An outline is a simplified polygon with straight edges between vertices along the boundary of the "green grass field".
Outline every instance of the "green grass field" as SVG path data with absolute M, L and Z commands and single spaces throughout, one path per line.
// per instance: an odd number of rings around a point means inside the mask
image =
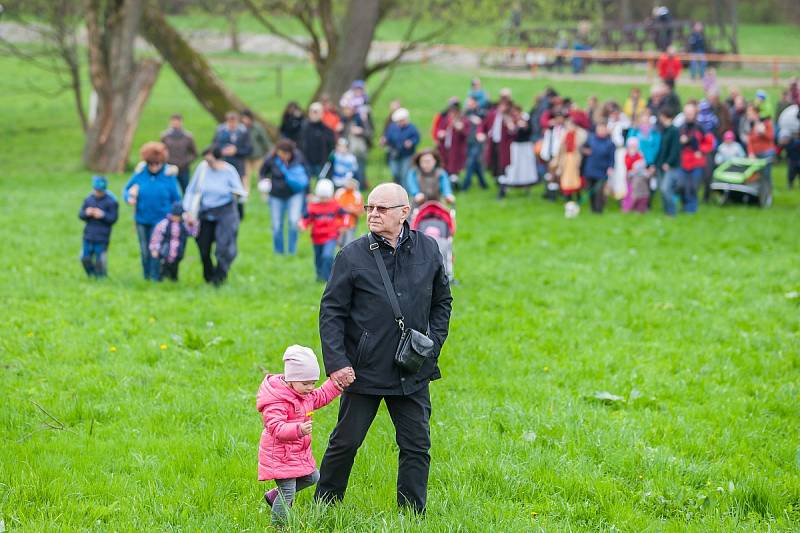
M 786 190 L 784 166 L 775 170 L 776 200 L 773 209 L 703 207 L 698 215 L 670 220 L 658 213 L 629 217 L 612 208 L 606 215 L 565 220 L 560 206 L 516 193 L 500 205 L 489 191 L 459 196 L 455 300 L 451 332 L 440 362 L 445 378 L 432 386 L 432 465 L 427 519 L 419 520 L 397 514 L 394 504 L 396 449 L 388 414 L 382 409 L 358 457 L 344 505 L 326 510 L 313 506 L 310 490 L 299 495 L 291 528 L 297 531 L 797 531 L 800 527 L 800 386 L 800 300 L 785 296 L 800 289 L 797 231 L 800 193 Z M 45 96 L 34 90 L 54 88 L 54 78 L 1 57 L 0 179 L 0 299 L 0 520 L 7 531 L 262 531 L 269 528 L 269 513 L 260 497 L 267 487 L 256 481 L 256 455 L 261 425 L 254 394 L 266 371 L 280 371 L 282 350 L 293 342 L 319 348 L 317 316 L 321 287 L 315 283 L 307 234 L 296 259 L 272 256 L 267 206 L 251 199 L 230 281 L 218 291 L 202 284 L 196 247 L 190 245 L 178 285 L 142 282 L 130 207 L 123 206 L 110 251 L 110 279 L 98 283 L 85 280 L 78 259 L 82 227 L 76 213 L 91 181 L 78 162 L 82 138 L 69 95 Z M 289 97 L 305 102 L 316 84 L 307 65 L 284 70 L 285 96 L 274 98 L 272 72 L 255 61 L 215 61 L 221 76 L 252 105 L 274 120 Z M 385 97 L 402 97 L 423 130 L 448 96 L 465 93 L 470 73 L 442 73 L 426 67 L 401 67 Z M 201 145 L 211 137 L 213 123 L 166 66 L 143 115 L 134 145 L 156 137 L 171 112 L 182 111 Z M 562 88 L 582 103 L 590 93 L 621 99 L 630 88 L 573 82 Z M 509 84 L 525 106 L 546 81 L 485 79 L 492 93 Z M 318 412 L 313 452 L 320 459 L 336 417 L 336 404 Z M 388 177 L 376 152 L 371 171 L 373 182 Z M 621 396 L 625 401 L 596 400 L 598 391 Z M 111 190 L 119 192 L 127 176 L 113 175 Z

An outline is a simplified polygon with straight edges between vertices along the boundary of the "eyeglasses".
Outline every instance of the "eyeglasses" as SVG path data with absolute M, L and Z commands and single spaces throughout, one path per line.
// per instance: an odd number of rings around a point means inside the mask
M 368 214 L 373 211 L 377 211 L 379 215 L 384 215 L 391 209 L 393 209 L 405 207 L 405 205 L 384 206 L 372 205 L 363 205 L 364 212 Z

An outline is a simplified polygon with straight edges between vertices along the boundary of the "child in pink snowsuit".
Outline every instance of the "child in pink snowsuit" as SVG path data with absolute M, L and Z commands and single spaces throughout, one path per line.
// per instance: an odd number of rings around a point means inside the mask
M 285 367 L 284 374 L 268 374 L 263 381 L 257 394 L 257 409 L 262 415 L 264 427 L 260 442 L 258 462 L 258 477 L 259 481 L 276 480 L 277 487 L 265 493 L 264 498 L 272 508 L 272 518 L 274 522 L 285 523 L 296 492 L 316 484 L 319 479 L 319 475 L 311 447 L 312 417 L 313 411 L 326 405 L 342 393 L 329 378 L 319 389 L 314 387 L 321 373 L 316 356 L 310 348 L 294 345 L 286 349 L 283 358 Z

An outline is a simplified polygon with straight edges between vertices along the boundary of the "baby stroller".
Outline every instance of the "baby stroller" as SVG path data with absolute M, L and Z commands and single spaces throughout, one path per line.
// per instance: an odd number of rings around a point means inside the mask
M 455 233 L 455 210 L 450 209 L 440 202 L 429 201 L 420 205 L 413 217 L 411 224 L 411 228 L 435 239 L 438 245 L 444 261 L 445 270 L 449 280 L 454 281 L 453 265 L 454 261 L 453 250 L 453 237 Z
M 723 205 L 735 198 L 741 199 L 743 203 L 748 203 L 752 200 L 757 200 L 761 208 L 768 207 L 772 204 L 772 185 L 761 175 L 768 162 L 762 159 L 734 158 L 720 165 L 713 173 L 711 189 L 718 193 L 718 204 Z

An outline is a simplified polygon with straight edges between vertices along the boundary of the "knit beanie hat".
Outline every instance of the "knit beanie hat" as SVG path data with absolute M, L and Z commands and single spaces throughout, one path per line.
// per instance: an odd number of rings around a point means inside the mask
M 334 197 L 334 191 L 335 187 L 332 181 L 327 179 L 319 179 L 316 185 L 315 190 L 315 194 L 319 200 L 326 200 L 330 199 Z
M 319 379 L 320 374 L 320 370 L 316 355 L 311 348 L 298 345 L 293 345 L 288 347 L 284 353 L 283 359 L 284 363 L 284 377 L 286 381 L 315 381 Z

